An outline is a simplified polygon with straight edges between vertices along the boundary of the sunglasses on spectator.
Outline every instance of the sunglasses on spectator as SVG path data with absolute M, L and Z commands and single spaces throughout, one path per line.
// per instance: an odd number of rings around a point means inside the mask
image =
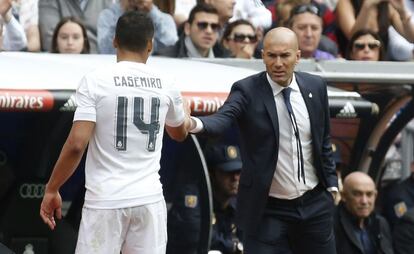
M 211 29 L 216 32 L 220 29 L 220 25 L 217 23 L 201 22 L 197 22 L 196 24 L 198 28 L 198 29 L 203 30 L 208 29 L 206 28 L 210 26 Z
M 320 16 L 320 13 L 318 7 L 312 4 L 307 4 L 305 5 L 300 5 L 295 7 L 292 11 L 292 16 L 308 12 L 318 16 Z
M 371 50 L 379 48 L 381 45 L 380 41 L 376 40 L 377 41 L 367 42 L 361 42 L 355 41 L 353 45 L 355 49 L 359 50 L 363 50 L 364 49 L 368 46 Z
M 255 43 L 259 40 L 258 39 L 256 35 L 254 35 L 240 34 L 236 33 L 232 36 L 234 37 L 228 37 L 229 40 L 233 40 L 235 42 L 240 43 L 245 42 L 246 38 L 248 39 L 249 43 Z

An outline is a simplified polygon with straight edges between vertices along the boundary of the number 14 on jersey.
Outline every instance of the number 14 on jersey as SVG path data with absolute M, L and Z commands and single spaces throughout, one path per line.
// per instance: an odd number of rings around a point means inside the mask
M 146 149 L 150 152 L 155 151 L 156 140 L 160 129 L 159 117 L 160 99 L 157 97 L 151 97 L 150 99 L 151 101 L 149 109 L 145 109 L 145 99 L 142 97 L 133 97 L 133 108 L 132 106 L 133 113 L 133 117 L 132 121 L 136 128 L 143 134 L 147 135 L 147 140 Z M 130 120 L 128 117 L 128 102 L 129 98 L 125 96 L 117 96 L 116 122 L 115 147 L 118 151 L 126 151 L 127 149 L 128 136 L 127 125 Z M 149 123 L 144 123 L 144 114 L 149 114 Z

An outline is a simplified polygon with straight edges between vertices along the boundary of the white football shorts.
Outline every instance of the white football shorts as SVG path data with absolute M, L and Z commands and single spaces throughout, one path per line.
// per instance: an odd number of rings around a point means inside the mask
M 120 254 L 121 250 L 123 254 L 165 254 L 167 241 L 167 213 L 165 201 L 163 200 L 156 203 L 136 207 L 117 209 L 97 209 L 83 208 L 76 249 L 75 254 Z

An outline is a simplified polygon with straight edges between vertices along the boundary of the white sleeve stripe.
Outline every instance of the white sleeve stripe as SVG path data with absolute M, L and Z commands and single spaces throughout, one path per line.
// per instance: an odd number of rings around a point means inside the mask
M 89 121 L 96 122 L 96 114 L 92 113 L 76 111 L 73 120 L 73 122 L 78 121 Z

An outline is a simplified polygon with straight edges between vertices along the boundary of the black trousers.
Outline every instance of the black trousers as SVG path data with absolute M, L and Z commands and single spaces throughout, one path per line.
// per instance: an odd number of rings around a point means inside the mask
M 332 195 L 320 185 L 312 189 L 300 197 L 292 200 L 285 200 L 269 197 L 265 211 L 256 234 L 252 235 L 245 235 L 243 243 L 245 254 L 305 254 L 309 253 L 322 254 L 336 254 L 335 240 L 333 230 L 333 219 L 334 201 Z

